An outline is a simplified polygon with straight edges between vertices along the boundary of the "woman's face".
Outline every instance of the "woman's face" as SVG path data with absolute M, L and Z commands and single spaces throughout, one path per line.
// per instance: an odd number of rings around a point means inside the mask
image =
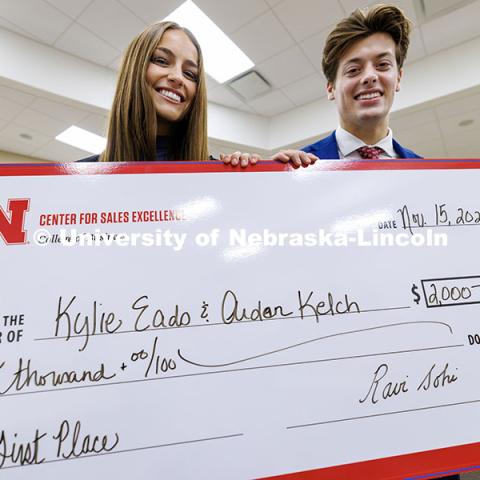
M 169 29 L 163 35 L 156 49 L 153 54 L 146 72 L 146 81 L 152 89 L 151 93 L 157 114 L 157 133 L 161 135 L 169 135 L 171 128 L 171 124 L 180 121 L 189 110 L 197 91 L 198 75 L 198 53 L 195 46 L 183 30 Z

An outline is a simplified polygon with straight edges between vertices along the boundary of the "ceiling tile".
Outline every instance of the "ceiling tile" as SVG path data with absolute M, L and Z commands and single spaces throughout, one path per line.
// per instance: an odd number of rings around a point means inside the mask
M 12 88 L 2 85 L 0 85 L 0 97 L 5 98 L 9 100 L 22 105 L 27 106 L 32 103 L 35 97 L 34 96 L 16 89 Z
M 36 157 L 63 163 L 73 162 L 92 155 L 91 153 L 84 151 L 58 141 L 54 140 L 33 152 Z
M 458 44 L 471 39 L 479 35 L 478 20 L 480 17 L 480 1 L 476 1 L 450 13 L 422 25 L 421 28 L 426 49 L 429 54 L 431 54 Z M 457 26 L 457 28 L 452 28 L 452 26 Z
M 82 119 L 75 124 L 80 127 L 90 131 L 98 135 L 102 136 L 106 136 L 107 127 L 108 121 L 108 117 L 94 114 L 92 114 L 87 117 Z
M 1 17 L 0 18 L 0 27 L 19 34 L 28 37 L 37 41 L 40 41 L 40 39 L 29 32 L 25 30 L 5 19 Z
M 208 96 L 208 101 L 229 107 L 236 108 L 242 104 L 242 101 L 235 95 L 225 86 L 219 86 L 219 87 L 210 92 Z
M 243 111 L 249 113 L 256 113 L 254 109 L 250 106 L 245 103 L 242 102 L 239 106 L 235 107 L 237 111 L 238 110 Z
M 235 31 L 239 28 L 269 9 L 269 5 L 263 0 L 225 0 L 221 1 L 215 0 L 196 0 L 196 5 L 213 20 L 219 28 L 226 33 L 229 34 Z
M 7 120 L 11 120 L 17 116 L 25 107 L 24 105 L 14 102 L 6 98 L 0 97 L 0 119 Z
M 265 116 L 272 116 L 286 111 L 291 109 L 295 107 L 294 103 L 290 100 L 281 92 L 277 90 L 267 94 L 257 99 L 250 101 L 249 105 L 258 113 Z
M 31 144 L 25 142 L 14 140 L 11 137 L 3 136 L 0 131 L 0 150 L 18 154 L 23 155 L 30 156 L 35 149 Z
M 300 49 L 296 46 L 287 50 L 264 61 L 257 66 L 258 71 L 275 87 L 283 87 L 310 74 L 315 72 L 315 70 L 310 62 Z
M 258 63 L 280 52 L 293 45 L 294 41 L 272 12 L 269 11 L 236 31 L 231 37 L 236 44 L 256 63 Z
M 300 47 L 310 61 L 314 66 L 318 72 L 320 72 L 323 76 L 322 68 L 322 64 L 323 50 L 327 37 L 331 30 L 332 26 L 331 26 L 312 36 L 300 43 Z
M 91 0 L 45 0 L 45 1 L 59 10 L 63 13 L 67 15 L 71 18 L 76 19 L 81 12 L 93 1 Z
M 394 133 L 403 130 L 407 130 L 421 126 L 430 123 L 436 122 L 437 120 L 435 113 L 433 108 L 429 108 L 423 110 L 405 114 L 393 114 L 390 123 L 391 127 Z
M 475 110 L 480 109 L 480 93 L 476 94 L 470 95 L 464 97 L 449 101 L 435 107 L 437 114 L 440 119 L 447 118 L 454 115 L 463 114 L 474 111 Z
M 50 141 L 49 137 L 38 132 L 21 125 L 14 123 L 10 123 L 0 131 L 0 135 L 2 138 L 10 140 L 14 144 L 24 145 L 26 149 L 27 148 L 32 147 L 32 149 L 38 148 L 44 145 Z M 20 134 L 29 134 L 32 138 L 28 140 L 23 140 Z
M 447 13 L 452 10 L 457 8 L 462 5 L 460 5 L 473 0 L 422 0 L 423 5 L 423 9 L 427 17 L 432 17 L 441 15 Z
M 418 21 L 414 5 L 414 0 L 390 0 L 384 3 L 392 4 L 396 6 L 401 9 L 410 20 L 416 24 Z M 356 9 L 359 8 L 364 8 L 375 4 L 382 3 L 377 0 L 339 0 L 343 7 L 347 16 Z
M 416 61 L 426 56 L 426 50 L 424 46 L 423 39 L 419 28 L 413 28 L 410 38 L 410 43 L 408 51 L 407 58 L 405 64 L 408 64 Z
M 108 65 L 112 62 L 120 55 L 120 51 L 115 49 L 92 33 L 78 24 L 74 24 L 66 30 L 54 44 L 55 47 L 62 50 L 100 65 L 104 66 Z
M 170 14 L 174 10 L 182 4 L 185 0 L 117 0 L 147 24 L 150 24 L 162 20 Z
M 314 73 L 283 88 L 282 90 L 287 96 L 291 100 L 298 106 L 320 98 L 326 95 L 325 82 L 323 77 L 317 73 Z
M 138 34 L 145 28 L 145 24 L 129 10 L 114 0 L 94 0 L 92 4 L 78 17 L 77 22 L 91 31 L 95 31 L 100 37 L 120 51 L 124 50 L 134 37 Z
M 0 16 L 4 18 L 48 44 L 52 44 L 59 35 L 71 24 L 72 20 L 52 6 L 42 0 L 23 0 L 21 1 L 0 2 Z
M 298 42 L 315 33 L 317 33 L 329 26 L 336 23 L 344 16 L 344 12 L 337 1 L 330 1 L 327 8 L 325 8 L 325 3 L 317 0 L 284 0 L 273 8 L 274 11 L 283 24 Z
M 15 122 L 19 125 L 36 131 L 46 136 L 50 139 L 61 133 L 62 131 L 71 126 L 71 123 L 58 120 L 39 112 L 29 109 L 25 109 L 15 118 Z
M 29 107 L 31 109 L 44 114 L 55 119 L 73 124 L 90 115 L 90 112 L 61 103 L 52 101 L 38 96 Z

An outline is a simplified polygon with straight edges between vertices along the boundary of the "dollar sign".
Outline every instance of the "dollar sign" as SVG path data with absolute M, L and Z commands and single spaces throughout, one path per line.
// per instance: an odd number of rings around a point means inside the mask
M 413 284 L 411 291 L 414 296 L 414 300 L 416 304 L 419 304 L 421 296 L 418 294 L 418 287 L 415 285 L 417 284 Z

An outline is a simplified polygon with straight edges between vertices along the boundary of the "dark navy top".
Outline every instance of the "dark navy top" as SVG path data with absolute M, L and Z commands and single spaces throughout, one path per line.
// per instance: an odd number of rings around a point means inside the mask
M 155 160 L 160 161 L 164 161 L 168 160 L 167 156 L 168 148 L 169 137 L 165 136 L 158 136 L 156 140 L 156 156 Z M 94 155 L 80 160 L 76 162 L 99 162 L 99 155 Z

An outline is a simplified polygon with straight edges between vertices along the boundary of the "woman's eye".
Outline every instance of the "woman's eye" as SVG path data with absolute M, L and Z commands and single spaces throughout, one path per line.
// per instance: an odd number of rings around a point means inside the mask
M 354 69 L 350 69 L 346 71 L 346 74 L 349 75 L 356 75 L 354 74 L 358 73 L 358 68 L 352 68 Z
M 192 71 L 185 71 L 184 74 L 187 78 L 195 82 L 199 81 L 198 80 L 198 74 Z
M 167 59 L 163 57 L 157 56 L 153 57 L 152 57 L 151 61 L 156 64 L 161 65 L 167 65 L 168 63 Z

